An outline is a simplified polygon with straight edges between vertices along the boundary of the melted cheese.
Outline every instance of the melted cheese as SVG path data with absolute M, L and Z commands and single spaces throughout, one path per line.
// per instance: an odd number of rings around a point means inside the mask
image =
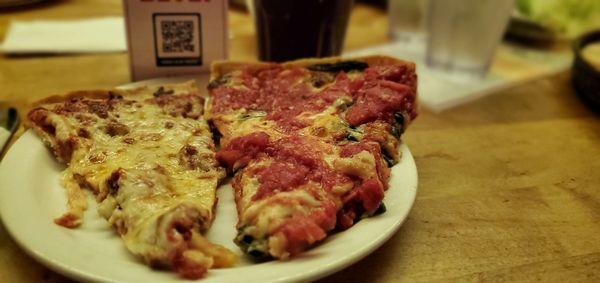
M 348 175 L 354 176 L 358 177 L 363 180 L 367 180 L 373 178 L 377 178 L 376 162 L 373 156 L 370 152 L 366 151 L 362 151 L 349 157 L 343 158 L 338 158 L 333 161 L 333 166 L 339 171 Z
M 277 126 L 275 121 L 264 119 L 265 113 L 260 111 L 248 111 L 244 108 L 232 111 L 225 114 L 220 114 L 212 117 L 213 121 L 217 126 L 223 137 L 221 141 L 222 145 L 227 144 L 232 139 L 257 132 L 264 132 L 268 134 L 272 140 L 281 138 L 283 134 L 277 130 Z
M 309 135 L 328 140 L 335 136 L 344 136 L 348 134 L 350 130 L 349 126 L 338 114 L 340 110 L 352 103 L 352 98 L 347 96 L 343 96 L 335 100 L 331 105 L 321 112 L 315 113 L 306 112 L 299 115 L 302 118 L 311 121 L 310 125 L 300 131 L 300 134 Z
M 89 113 L 81 113 L 61 115 L 51 112 L 47 118 L 56 129 L 56 135 L 52 137 L 41 129 L 35 129 L 48 141 L 55 144 L 70 137 L 76 137 L 79 129 L 89 132 L 83 137 L 77 137 L 78 147 L 73 152 L 68 168 L 63 174 L 63 183 L 68 192 L 68 211 L 65 215 L 75 219 L 72 226 L 78 225 L 86 205 L 79 187 L 85 187 L 93 191 L 99 203 L 98 212 L 114 226 L 123 239 L 128 249 L 149 263 L 172 266 L 175 255 L 191 248 L 181 231 L 175 229 L 178 224 L 190 231 L 205 231 L 213 221 L 216 198 L 216 187 L 225 174 L 215 158 L 215 148 L 209 127 L 204 119 L 193 119 L 171 115 L 161 106 L 156 103 L 150 103 L 156 88 L 145 88 L 119 92 L 126 97 L 117 103 L 104 119 Z M 189 261 L 209 268 L 213 263 L 214 256 L 209 256 L 209 260 L 200 260 L 199 255 L 186 251 Z M 196 91 L 188 88 L 182 91 L 176 88 L 170 96 Z M 88 125 L 82 124 L 81 116 L 95 122 Z M 232 265 L 233 261 L 220 260 L 219 266 Z M 56 105 L 43 105 L 49 110 Z M 230 254 L 225 258 L 232 258 Z

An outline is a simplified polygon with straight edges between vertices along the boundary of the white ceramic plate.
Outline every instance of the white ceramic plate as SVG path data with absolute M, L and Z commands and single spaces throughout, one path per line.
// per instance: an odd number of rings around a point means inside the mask
M 118 236 L 97 213 L 95 203 L 90 195 L 90 206 L 84 217 L 84 224 L 76 229 L 66 229 L 53 223 L 53 219 L 64 211 L 66 200 L 64 191 L 59 182 L 59 174 L 65 167 L 57 163 L 51 153 L 30 129 L 13 145 L 0 165 L 0 214 L 7 229 L 18 244 L 29 254 L 42 263 L 58 272 L 75 279 L 88 281 L 159 282 L 186 281 L 179 278 L 175 273 L 151 269 L 128 253 Z M 380 246 L 394 234 L 407 216 L 416 196 L 417 184 L 417 170 L 412 156 L 407 146 L 401 145 L 402 157 L 401 162 L 393 167 L 390 187 L 384 200 L 388 212 L 378 216 L 362 220 L 348 230 L 331 236 L 318 246 L 289 261 L 274 261 L 255 263 L 241 253 L 232 241 L 235 235 L 236 214 L 231 186 L 227 183 L 217 190 L 219 199 L 216 219 L 206 237 L 210 240 L 223 245 L 240 254 L 240 260 L 234 268 L 211 270 L 201 282 L 249 282 L 304 281 L 315 280 L 348 266 L 366 256 Z

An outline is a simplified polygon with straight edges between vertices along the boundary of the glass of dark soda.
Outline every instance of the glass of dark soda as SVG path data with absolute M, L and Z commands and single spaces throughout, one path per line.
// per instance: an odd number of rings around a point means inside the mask
M 259 53 L 259 60 L 264 61 L 272 61 L 279 62 L 309 57 L 325 57 L 339 55 L 342 49 L 349 16 L 354 0 L 252 0 L 254 7 Z

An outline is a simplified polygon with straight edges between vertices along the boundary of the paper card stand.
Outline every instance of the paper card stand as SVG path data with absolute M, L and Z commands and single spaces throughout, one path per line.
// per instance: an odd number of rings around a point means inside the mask
M 227 59 L 227 16 L 228 0 L 124 0 L 124 10 L 131 75 L 132 81 L 161 77 L 165 77 L 208 72 L 212 61 Z

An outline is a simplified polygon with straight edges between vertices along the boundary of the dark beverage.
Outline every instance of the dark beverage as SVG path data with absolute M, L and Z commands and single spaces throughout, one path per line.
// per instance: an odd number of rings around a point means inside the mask
M 255 7 L 255 17 L 258 41 L 259 57 L 261 61 L 274 61 L 278 62 L 307 57 L 323 57 L 339 55 L 341 52 L 350 11 L 353 4 L 353 0 L 253 0 Z

